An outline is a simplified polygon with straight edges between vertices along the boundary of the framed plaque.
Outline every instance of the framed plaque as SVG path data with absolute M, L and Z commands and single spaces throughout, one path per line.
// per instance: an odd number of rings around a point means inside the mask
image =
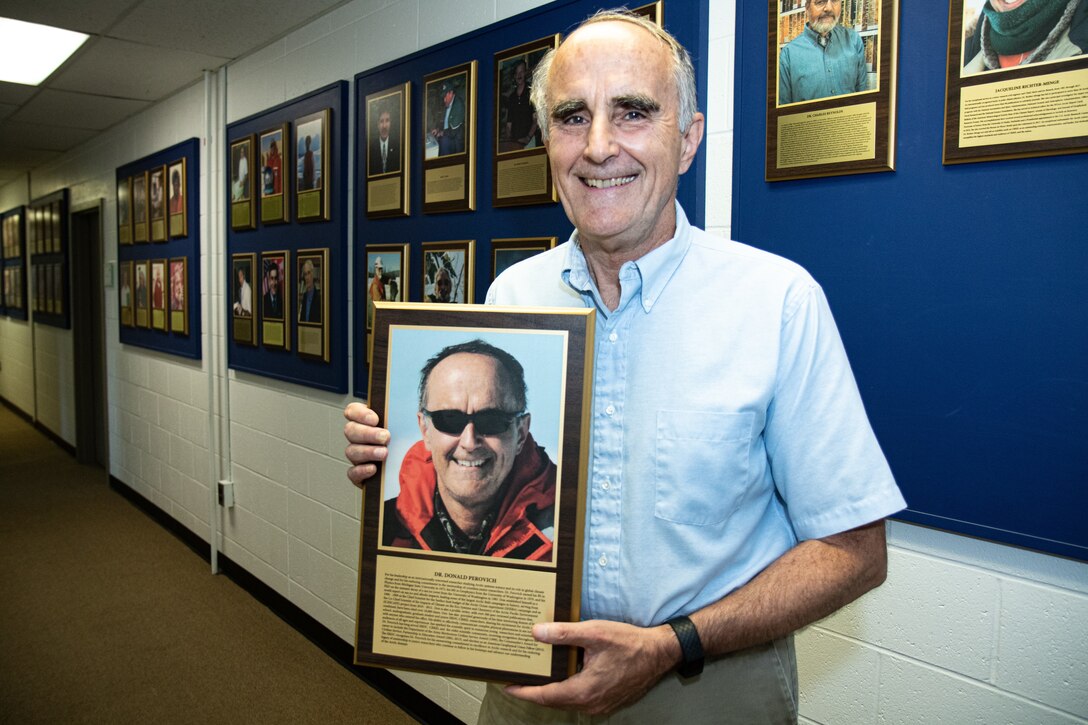
M 408 121 L 410 114 L 411 83 L 407 82 L 366 96 L 366 108 L 365 139 L 360 139 L 366 150 L 366 213 L 368 218 L 400 217 L 409 215 L 409 181 L 410 137 L 408 131 Z
M 126 177 L 117 181 L 117 206 L 118 242 L 122 245 L 130 245 L 133 241 L 132 196 L 132 177 Z
M 285 178 L 283 172 L 283 156 L 285 145 L 290 137 L 287 124 L 282 124 L 259 135 L 260 169 L 260 216 L 262 224 L 273 224 L 284 223 L 289 220 L 289 209 L 288 198 L 285 188 Z
M 136 326 L 144 328 L 150 327 L 149 288 L 149 260 L 140 260 L 135 262 L 134 270 L 135 288 L 135 316 Z
M 256 319 L 253 309 L 253 295 L 252 286 L 256 264 L 256 254 L 249 253 L 232 254 L 231 276 L 232 310 L 232 340 L 238 343 L 253 346 L 257 346 L 256 327 Z
M 370 384 L 371 405 L 391 432 L 388 456 L 365 486 L 361 532 L 356 647 L 356 663 L 523 684 L 540 684 L 563 679 L 575 672 L 577 648 L 540 644 L 530 636 L 533 623 L 579 620 L 591 385 L 594 315 L 589 309 L 532 309 L 377 302 Z M 475 436 L 472 473 L 446 463 L 468 434 Z M 464 411 L 463 396 L 472 401 Z
M 895 170 L 896 67 L 898 47 L 898 0 L 874 0 L 867 2 L 832 0 L 816 3 L 803 0 L 769 0 L 769 20 L 767 94 L 767 123 L 765 177 L 768 181 Z M 838 59 L 825 69 L 824 47 Z
M 459 241 L 427 242 L 423 243 L 422 263 L 423 267 L 421 300 L 425 302 L 465 304 L 474 302 L 475 264 L 475 240 L 461 240 Z
M 495 239 L 491 240 L 492 250 L 492 281 L 496 278 L 506 269 L 516 263 L 556 246 L 557 237 L 536 237 L 534 238 L 517 238 Z
M 424 190 L 423 211 L 429 213 L 475 210 L 476 77 L 477 73 L 477 61 L 473 61 L 430 74 L 424 77 L 424 138 L 423 186 Z
M 151 328 L 164 331 L 168 330 L 168 323 L 166 303 L 167 299 L 166 283 L 167 279 L 167 260 L 151 260 Z
M 132 176 L 132 208 L 133 230 L 133 241 L 139 243 L 149 242 L 148 202 L 147 195 L 148 173 L 145 171 Z
M 134 327 L 133 299 L 133 260 L 119 262 L 119 308 L 120 324 L 127 327 Z
M 298 221 L 320 221 L 329 219 L 330 194 L 328 173 L 331 150 L 330 121 L 330 108 L 296 119 L 294 123 L 296 196 L 296 213 Z
M 1088 55 L 1084 54 L 1085 41 L 1071 42 L 1070 27 L 1086 14 L 1083 4 L 1069 17 L 1073 5 L 1037 3 L 1028 8 L 1014 2 L 986 2 L 982 0 L 950 0 L 943 162 L 949 164 L 1083 152 L 1088 151 L 1088 106 L 1084 103 L 1088 84 Z
M 657 0 L 655 2 L 635 8 L 631 11 L 635 14 L 646 18 L 660 27 L 663 27 L 663 14 L 664 16 L 663 0 Z
M 188 259 L 184 257 L 169 259 L 169 327 L 171 332 L 182 335 L 188 335 L 189 331 L 188 318 L 189 314 L 188 293 Z
M 265 347 L 290 350 L 291 346 L 288 310 L 290 309 L 289 295 L 290 285 L 289 265 L 290 251 L 261 252 L 261 340 Z
M 557 199 L 540 128 L 530 98 L 532 74 L 541 58 L 549 51 L 558 47 L 560 35 L 555 34 L 496 54 L 494 62 L 495 90 L 494 143 L 492 204 L 497 207 L 548 203 L 555 203 Z
M 407 296 L 405 272 L 409 269 L 409 244 L 393 244 L 391 245 L 370 245 L 366 246 L 367 272 L 367 331 L 373 330 L 374 303 L 384 301 L 398 302 L 405 301 Z
M 149 171 L 149 216 L 151 228 L 150 236 L 152 242 L 162 242 L 167 241 L 166 210 L 165 167 L 159 166 Z
M 299 355 L 329 363 L 329 271 L 328 267 L 329 249 L 323 248 L 298 250 L 296 259 L 297 271 L 297 350 Z
M 186 195 L 187 184 L 186 161 L 184 157 L 168 165 L 167 169 L 168 197 L 168 231 L 171 238 L 185 237 L 188 233 Z
M 256 227 L 256 205 L 254 197 L 254 182 L 250 167 L 254 154 L 254 140 L 252 136 L 247 136 L 230 143 L 230 169 L 229 173 L 230 205 L 230 219 L 231 229 L 237 231 L 253 229 Z

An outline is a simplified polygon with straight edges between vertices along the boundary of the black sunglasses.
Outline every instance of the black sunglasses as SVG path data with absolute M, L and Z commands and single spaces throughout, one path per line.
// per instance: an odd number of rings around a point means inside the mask
M 470 414 L 462 411 L 453 409 L 432 411 L 422 409 L 422 413 L 430 419 L 437 430 L 447 435 L 460 436 L 470 422 L 474 424 L 475 430 L 478 434 L 493 436 L 506 432 L 514 421 L 528 414 L 526 413 L 513 413 L 497 409 L 487 409 Z

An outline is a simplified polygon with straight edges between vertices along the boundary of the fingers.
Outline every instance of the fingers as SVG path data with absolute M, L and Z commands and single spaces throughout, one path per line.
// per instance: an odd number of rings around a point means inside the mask
M 367 407 L 363 404 L 358 402 L 351 402 L 346 407 L 344 411 L 344 416 L 347 420 L 369 426 L 377 426 L 379 419 L 377 413 Z
M 379 417 L 375 412 L 360 403 L 354 402 L 345 407 L 344 415 L 347 420 L 344 433 L 349 445 L 345 448 L 345 456 L 352 465 L 346 474 L 354 485 L 361 487 L 364 481 L 373 476 L 377 471 L 376 462 L 384 461 L 388 454 L 387 444 L 390 438 L 389 430 L 378 427 Z

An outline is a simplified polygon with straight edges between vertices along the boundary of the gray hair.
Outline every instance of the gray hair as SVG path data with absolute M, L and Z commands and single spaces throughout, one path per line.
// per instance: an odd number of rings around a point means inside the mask
M 627 22 L 643 28 L 668 47 L 672 62 L 672 74 L 679 98 L 679 128 L 681 133 L 686 133 L 697 111 L 697 95 L 694 69 L 689 53 L 674 36 L 645 17 L 637 15 L 626 8 L 604 9 L 586 19 L 573 31 L 595 23 L 615 21 Z M 538 124 L 543 139 L 547 141 L 550 117 L 547 79 L 556 53 L 556 49 L 551 49 L 540 59 L 533 72 L 530 98 L 535 110 Z

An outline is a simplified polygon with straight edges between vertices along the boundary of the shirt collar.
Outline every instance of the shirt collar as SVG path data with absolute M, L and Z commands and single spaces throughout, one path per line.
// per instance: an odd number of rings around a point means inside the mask
M 676 229 L 672 238 L 637 260 L 630 263 L 641 277 L 641 305 L 648 314 L 662 294 L 691 245 L 690 224 L 682 207 L 674 200 L 676 216 Z M 562 273 L 563 282 L 582 295 L 590 294 L 599 302 L 599 294 L 590 273 L 575 229 L 570 238 Z

